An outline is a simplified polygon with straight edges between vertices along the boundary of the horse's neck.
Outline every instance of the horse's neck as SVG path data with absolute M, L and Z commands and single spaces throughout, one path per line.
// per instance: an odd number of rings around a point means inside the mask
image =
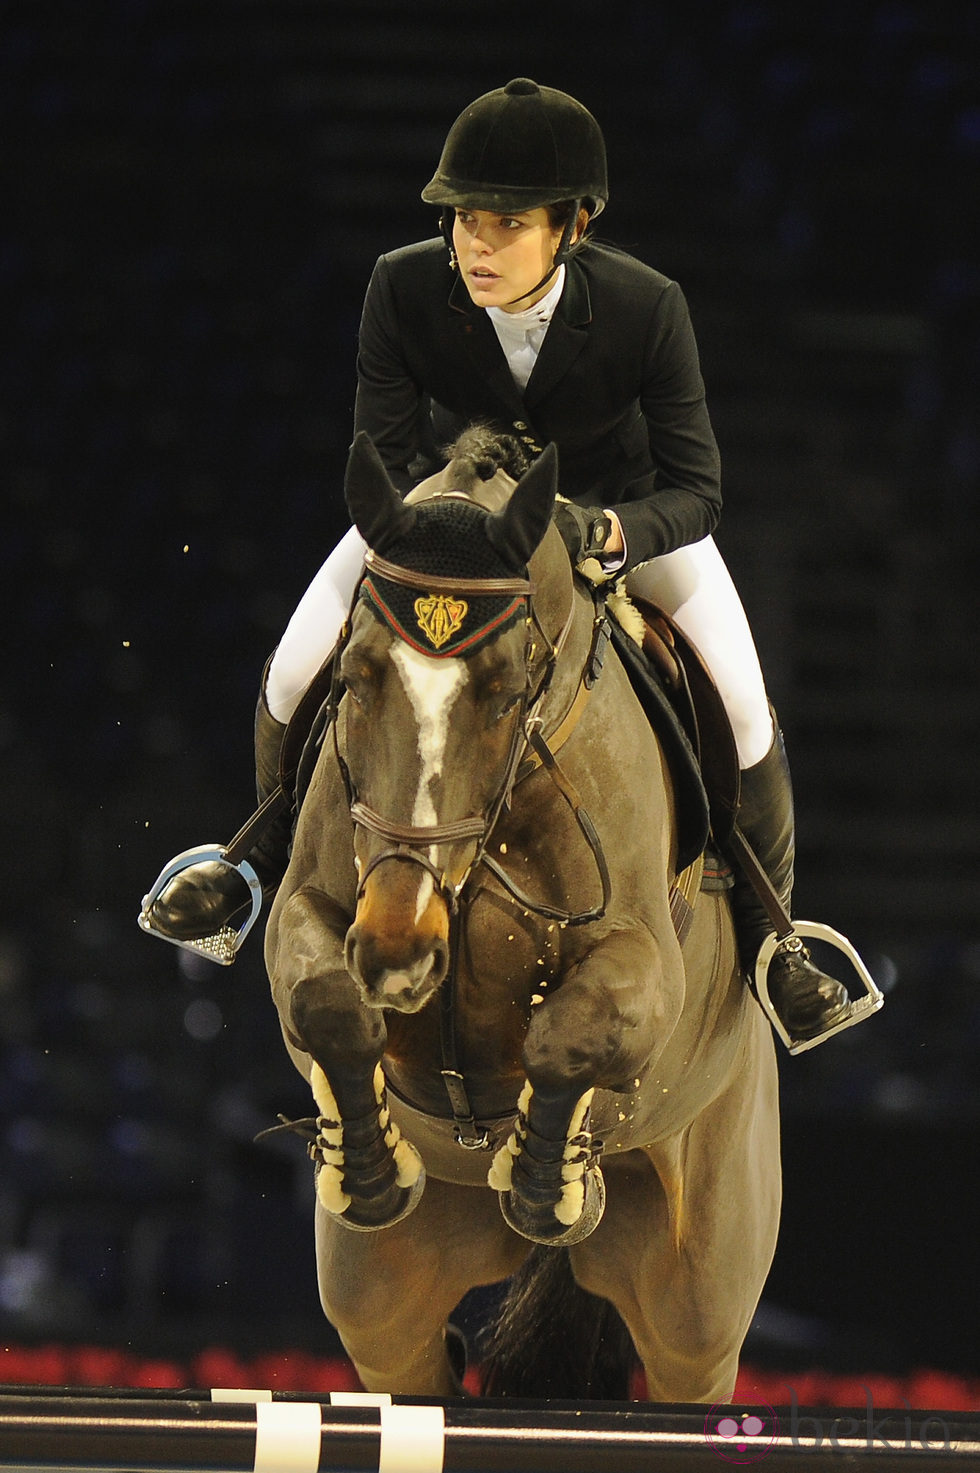
M 436 473 L 421 482 L 406 495 L 406 502 L 416 503 L 448 495 L 465 495 L 477 504 L 485 507 L 491 511 L 498 511 L 510 497 L 516 483 L 506 472 L 499 470 L 488 481 L 483 481 L 468 461 L 451 461 Z

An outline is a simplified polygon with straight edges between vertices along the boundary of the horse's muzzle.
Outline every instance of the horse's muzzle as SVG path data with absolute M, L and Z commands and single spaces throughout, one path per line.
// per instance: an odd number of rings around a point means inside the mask
M 345 943 L 345 964 L 369 1006 L 408 1012 L 418 1011 L 444 980 L 449 968 L 449 912 L 444 898 L 417 869 L 412 875 L 407 867 L 393 864 L 375 872 L 366 884 Z M 419 878 L 430 892 L 427 898 L 419 889 Z
M 348 972 L 361 989 L 367 1006 L 389 1008 L 408 1013 L 418 1011 L 443 981 L 448 971 L 449 950 L 448 941 L 437 936 L 412 948 L 417 954 L 410 958 L 393 954 L 385 939 L 366 934 L 355 922 L 348 933 L 345 945 L 345 961 Z

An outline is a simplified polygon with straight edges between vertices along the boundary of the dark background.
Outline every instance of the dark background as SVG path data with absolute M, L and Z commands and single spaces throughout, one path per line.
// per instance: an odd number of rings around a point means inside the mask
M 925 1364 L 978 1374 L 977 1044 L 980 1037 L 980 947 L 977 940 L 977 424 L 980 262 L 969 224 L 980 164 L 980 6 L 932 0 L 785 7 L 776 3 L 462 4 L 331 0 L 10 0 L 0 3 L 2 446 L 0 557 L 6 632 L 0 678 L 2 885 L 0 896 L 0 1334 L 7 1343 L 59 1338 L 162 1347 L 334 1345 L 315 1302 L 308 1165 L 297 1142 L 257 1149 L 254 1131 L 309 1104 L 282 1051 L 256 939 L 227 971 L 147 939 L 135 927 L 139 900 L 166 858 L 193 843 L 228 839 L 251 808 L 250 722 L 260 670 L 301 590 L 346 524 L 340 487 L 351 422 L 356 329 L 362 292 L 377 253 L 434 231 L 419 197 L 452 117 L 475 95 L 522 73 L 580 96 L 606 129 L 613 196 L 600 233 L 680 279 L 691 305 L 725 468 L 726 513 L 718 536 L 749 610 L 794 761 L 799 815 L 798 913 L 830 922 L 853 938 L 890 994 L 882 1015 L 784 1068 L 786 1202 L 781 1245 L 749 1348 L 756 1360 L 895 1370 Z

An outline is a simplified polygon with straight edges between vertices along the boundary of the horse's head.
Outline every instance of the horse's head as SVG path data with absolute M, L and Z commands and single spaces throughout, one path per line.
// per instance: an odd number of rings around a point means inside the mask
M 346 964 L 369 1005 L 415 1013 L 430 998 L 449 970 L 450 913 L 513 782 L 546 643 L 532 618 L 529 562 L 549 528 L 557 480 L 554 454 L 543 455 L 517 483 L 500 470 L 486 481 L 459 455 L 407 504 L 399 497 L 368 437 L 358 436 L 351 453 L 345 489 L 352 517 L 370 547 L 366 571 L 339 666 L 346 692 L 338 715 L 338 745 L 349 776 L 359 886 L 356 913 L 346 941 Z M 555 535 L 549 565 L 569 567 L 560 539 Z

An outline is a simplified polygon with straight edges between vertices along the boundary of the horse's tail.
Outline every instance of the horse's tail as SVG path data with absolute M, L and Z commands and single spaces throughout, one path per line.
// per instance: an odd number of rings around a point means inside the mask
M 543 1398 L 607 1400 L 628 1400 L 637 1357 L 628 1329 L 610 1302 L 581 1288 L 574 1278 L 567 1249 L 536 1246 L 511 1280 L 497 1315 L 482 1341 L 482 1395 L 534 1399 Z

